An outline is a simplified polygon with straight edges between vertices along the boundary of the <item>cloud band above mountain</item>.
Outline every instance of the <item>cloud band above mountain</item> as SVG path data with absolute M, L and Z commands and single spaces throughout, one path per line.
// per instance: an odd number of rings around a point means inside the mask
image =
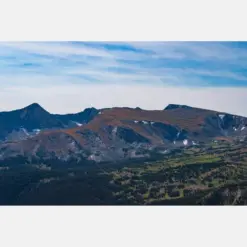
M 0 80 L 2 88 L 0 95 L 1 110 L 16 108 L 38 101 L 52 111 L 61 112 L 75 111 L 91 105 L 99 108 L 116 105 L 139 106 L 147 109 L 162 108 L 169 103 L 179 103 L 247 115 L 245 108 L 247 102 L 246 97 L 247 75 L 246 71 L 247 59 L 247 42 L 107 42 L 13 42 L 7 43 L 1 42 L 0 47 Z

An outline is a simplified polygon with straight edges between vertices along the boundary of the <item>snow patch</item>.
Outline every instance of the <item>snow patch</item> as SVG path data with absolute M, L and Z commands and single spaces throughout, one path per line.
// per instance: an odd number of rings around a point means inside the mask
M 188 140 L 186 138 L 184 141 L 183 139 L 183 144 L 186 145 L 188 144 Z
M 197 145 L 195 141 L 192 141 L 192 145 Z
M 219 117 L 223 120 L 225 116 L 225 114 L 219 114 Z
M 30 135 L 25 128 L 21 128 L 21 129 L 28 137 Z
M 102 112 L 97 113 L 100 114 L 102 114 Z
M 241 129 L 241 131 L 245 129 L 245 127 L 244 125 Z
M 149 122 L 147 121 L 139 121 L 135 120 L 134 123 L 138 123 L 149 124 Z M 152 123 L 154 123 L 153 121 Z
M 151 122 L 151 126 L 152 125 L 156 122 Z
M 237 128 L 235 127 L 232 128 L 234 129 L 232 130 L 237 131 Z
M 176 136 L 178 138 L 180 134 L 180 131 L 179 131 Z
M 33 132 L 38 133 L 42 130 L 39 129 L 33 129 Z
M 81 126 L 84 125 L 75 121 L 72 121 L 78 126 Z
M 176 141 L 173 141 L 173 144 L 176 144 Z

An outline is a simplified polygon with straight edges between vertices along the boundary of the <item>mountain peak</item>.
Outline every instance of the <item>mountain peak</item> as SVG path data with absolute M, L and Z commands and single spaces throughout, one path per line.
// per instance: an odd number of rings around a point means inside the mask
M 23 112 L 24 110 L 25 114 L 23 115 L 28 114 L 34 115 L 32 114 L 38 115 L 42 114 L 43 117 L 43 114 L 47 115 L 51 114 L 47 111 L 41 106 L 37 103 L 33 103 L 29 105 L 19 110 L 19 111 Z
M 27 106 L 27 108 L 42 108 L 39 104 L 35 102 L 36 103 L 33 103 Z
M 41 110 L 45 111 L 46 110 L 37 103 L 33 103 L 25 107 L 24 108 L 24 109 L 33 110 Z
M 186 109 L 191 108 L 192 108 L 192 107 L 185 105 L 174 104 L 170 104 L 163 110 L 168 110 L 180 108 L 188 108 Z

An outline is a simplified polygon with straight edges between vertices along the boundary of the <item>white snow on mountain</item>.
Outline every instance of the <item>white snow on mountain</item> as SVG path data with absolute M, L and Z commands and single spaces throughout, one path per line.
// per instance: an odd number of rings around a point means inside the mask
M 84 125 L 75 121 L 72 121 L 78 126 L 81 126 Z
M 42 130 L 39 129 L 33 129 L 33 132 L 38 133 Z
M 23 131 L 25 135 L 29 136 L 30 135 L 25 128 L 21 128 L 19 129 Z
M 188 140 L 186 138 L 184 141 L 183 139 L 183 144 L 186 145 L 188 144 Z
M 219 117 L 223 120 L 225 116 L 225 114 L 219 114 Z

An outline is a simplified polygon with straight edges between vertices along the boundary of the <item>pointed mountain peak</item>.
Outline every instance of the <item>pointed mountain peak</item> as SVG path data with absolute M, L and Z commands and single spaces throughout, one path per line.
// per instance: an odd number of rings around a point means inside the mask
M 23 108 L 24 109 L 30 111 L 31 111 L 34 112 L 32 111 L 38 112 L 36 111 L 41 112 L 47 112 L 44 108 L 37 103 L 33 103 Z
M 29 105 L 25 108 L 43 108 L 37 103 L 33 103 Z
M 192 108 L 192 107 L 185 105 L 174 104 L 170 104 L 163 110 L 168 110 L 180 108 Z

